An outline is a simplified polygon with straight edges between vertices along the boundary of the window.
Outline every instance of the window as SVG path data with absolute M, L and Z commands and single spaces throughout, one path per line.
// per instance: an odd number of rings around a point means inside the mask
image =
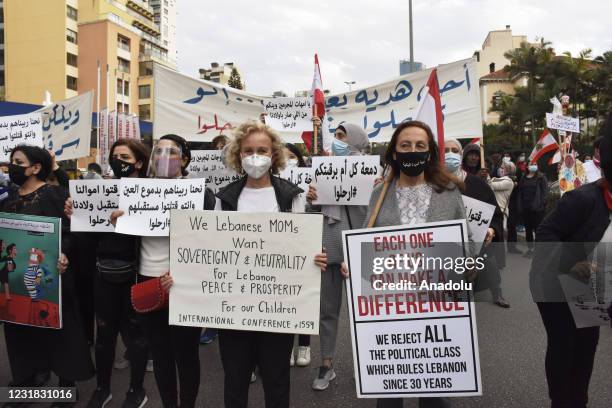
M 130 92 L 129 91 L 130 82 L 128 81 L 124 81 L 124 90 L 123 94 L 126 96 L 129 96 Z
M 129 104 L 123 104 L 123 112 L 126 114 L 130 113 L 129 112 Z
M 72 67 L 77 67 L 77 55 L 75 55 L 71 53 L 67 53 L 67 65 L 74 66 Z
M 2 50 L 0 50 L 0 65 L 4 65 L 5 61 L 4 56 L 4 51 Z
M 151 116 L 150 107 L 150 105 L 139 105 L 139 119 L 142 120 L 146 120 L 144 121 L 150 120 Z
M 123 81 L 121 79 L 117 79 L 117 87 L 116 85 L 117 94 L 123 94 Z
M 126 60 L 122 58 L 118 57 L 117 59 L 118 63 L 118 70 L 125 73 L 130 73 L 130 61 Z
M 74 8 L 69 5 L 67 5 L 67 17 L 75 21 L 79 20 L 78 19 L 78 13 L 77 9 Z
M 139 88 L 139 99 L 149 99 L 151 95 L 150 94 L 150 85 L 140 85 Z
M 496 92 L 492 98 L 491 103 L 491 109 L 495 111 L 501 109 L 501 107 L 503 100 L 503 94 L 499 92 Z
M 125 50 L 129 52 L 130 50 L 130 39 L 124 36 L 120 35 L 118 35 L 118 47 Z
M 74 31 L 70 29 L 66 29 L 66 40 L 74 44 L 77 44 L 77 32 Z
M 123 104 L 121 102 L 117 102 L 117 106 L 116 109 L 117 113 L 121 113 L 123 112 L 122 108 L 123 110 Z
M 151 61 L 145 61 L 147 62 L 143 62 L 139 63 L 139 75 L 142 76 L 149 76 L 153 75 L 153 62 Z
M 68 75 L 66 78 L 67 78 L 67 88 L 71 90 L 77 91 L 77 78 L 73 77 Z
M 0 23 L 3 23 L 4 21 L 4 16 L 3 9 L 4 8 L 0 7 Z

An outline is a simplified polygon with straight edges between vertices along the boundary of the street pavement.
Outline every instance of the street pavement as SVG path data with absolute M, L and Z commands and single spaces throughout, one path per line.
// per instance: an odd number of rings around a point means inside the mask
M 544 368 L 544 358 L 546 343 L 545 333 L 537 309 L 532 301 L 528 287 L 528 276 L 530 260 L 518 255 L 508 255 L 508 267 L 502 273 L 504 295 L 513 307 L 509 309 L 502 309 L 492 304 L 488 292 L 478 293 L 476 306 L 482 375 L 483 395 L 479 397 L 453 398 L 453 406 L 458 408 L 469 407 L 498 408 L 513 407 L 549 407 Z M 356 398 L 350 335 L 348 329 L 348 316 L 345 306 L 342 312 L 335 367 L 338 377 L 326 392 L 312 391 L 311 385 L 319 363 L 319 337 L 312 337 L 313 362 L 309 368 L 292 367 L 291 407 L 302 408 L 311 407 L 315 408 L 375 407 L 375 401 Z M 612 408 L 612 328 L 602 327 L 590 389 L 590 408 Z M 218 342 L 200 347 L 201 381 L 197 407 L 223 407 L 223 371 L 218 351 Z M 120 407 L 129 384 L 129 370 L 114 370 L 112 382 L 113 399 L 108 407 Z M 3 334 L 0 338 L 0 385 L 5 385 L 11 380 Z M 150 400 L 147 407 L 161 407 L 152 372 L 146 374 L 145 384 Z M 264 407 L 262 382 L 259 378 L 251 387 L 250 408 Z M 79 384 L 81 399 L 78 406 L 86 406 L 87 399 L 95 387 L 95 379 Z M 412 399 L 405 402 L 405 407 L 417 407 L 416 400 Z

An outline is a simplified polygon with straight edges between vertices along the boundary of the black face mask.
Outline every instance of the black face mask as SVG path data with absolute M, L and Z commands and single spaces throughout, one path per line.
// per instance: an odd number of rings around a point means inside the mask
M 396 152 L 396 166 L 406 175 L 411 177 L 415 177 L 421 174 L 426 168 L 428 164 L 429 152 Z
M 21 166 L 11 163 L 9 166 L 9 177 L 12 182 L 18 186 L 22 186 L 26 181 L 28 177 L 25 172 L 28 167 Z
M 134 173 L 136 170 L 135 164 L 124 161 L 116 158 L 111 160 L 110 165 L 113 172 L 116 177 L 119 178 L 127 177 Z

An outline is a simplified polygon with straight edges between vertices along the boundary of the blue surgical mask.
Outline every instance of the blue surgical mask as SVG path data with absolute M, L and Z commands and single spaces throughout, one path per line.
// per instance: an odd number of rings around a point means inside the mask
M 457 153 L 452 152 L 449 152 L 445 153 L 445 167 L 449 172 L 454 173 L 460 168 L 462 160 L 462 156 Z
M 349 153 L 349 146 L 347 143 L 340 140 L 336 138 L 334 138 L 332 145 L 332 151 L 335 156 L 347 156 Z
M 529 165 L 528 168 L 529 172 L 533 173 L 537 172 L 538 168 L 538 166 L 536 165 Z

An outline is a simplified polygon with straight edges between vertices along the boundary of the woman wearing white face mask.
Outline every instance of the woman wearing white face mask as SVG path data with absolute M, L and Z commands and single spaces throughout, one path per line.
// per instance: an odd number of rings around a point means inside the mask
M 304 212 L 304 201 L 299 197 L 302 190 L 290 182 L 273 175 L 278 173 L 285 165 L 282 142 L 274 131 L 260 122 L 248 122 L 236 128 L 235 137 L 230 144 L 226 153 L 226 162 L 228 167 L 245 176 L 223 188 L 217 194 L 216 210 L 251 212 Z M 293 334 L 288 334 L 235 330 L 219 330 L 219 346 L 225 375 L 224 386 L 224 399 L 226 408 L 246 408 L 248 404 L 248 391 L 252 371 L 255 366 L 259 367 L 263 382 L 265 398 L 267 408 L 289 408 L 290 368 L 289 362 L 293 341 Z M 325 270 L 327 259 L 326 254 L 318 254 L 314 256 L 315 264 Z
M 306 163 L 305 159 L 301 152 L 294 144 L 286 143 L 283 148 L 283 152 L 286 159 L 286 167 L 290 168 L 293 167 L 308 167 Z
M 526 257 L 531 257 L 533 250 L 534 235 L 541 221 L 543 220 L 548 190 L 548 185 L 546 177 L 538 171 L 538 167 L 536 163 L 530 163 L 527 168 L 528 172 L 520 181 L 518 187 L 518 202 L 519 210 L 522 215 L 525 226 L 526 238 L 529 250 L 523 255 Z

